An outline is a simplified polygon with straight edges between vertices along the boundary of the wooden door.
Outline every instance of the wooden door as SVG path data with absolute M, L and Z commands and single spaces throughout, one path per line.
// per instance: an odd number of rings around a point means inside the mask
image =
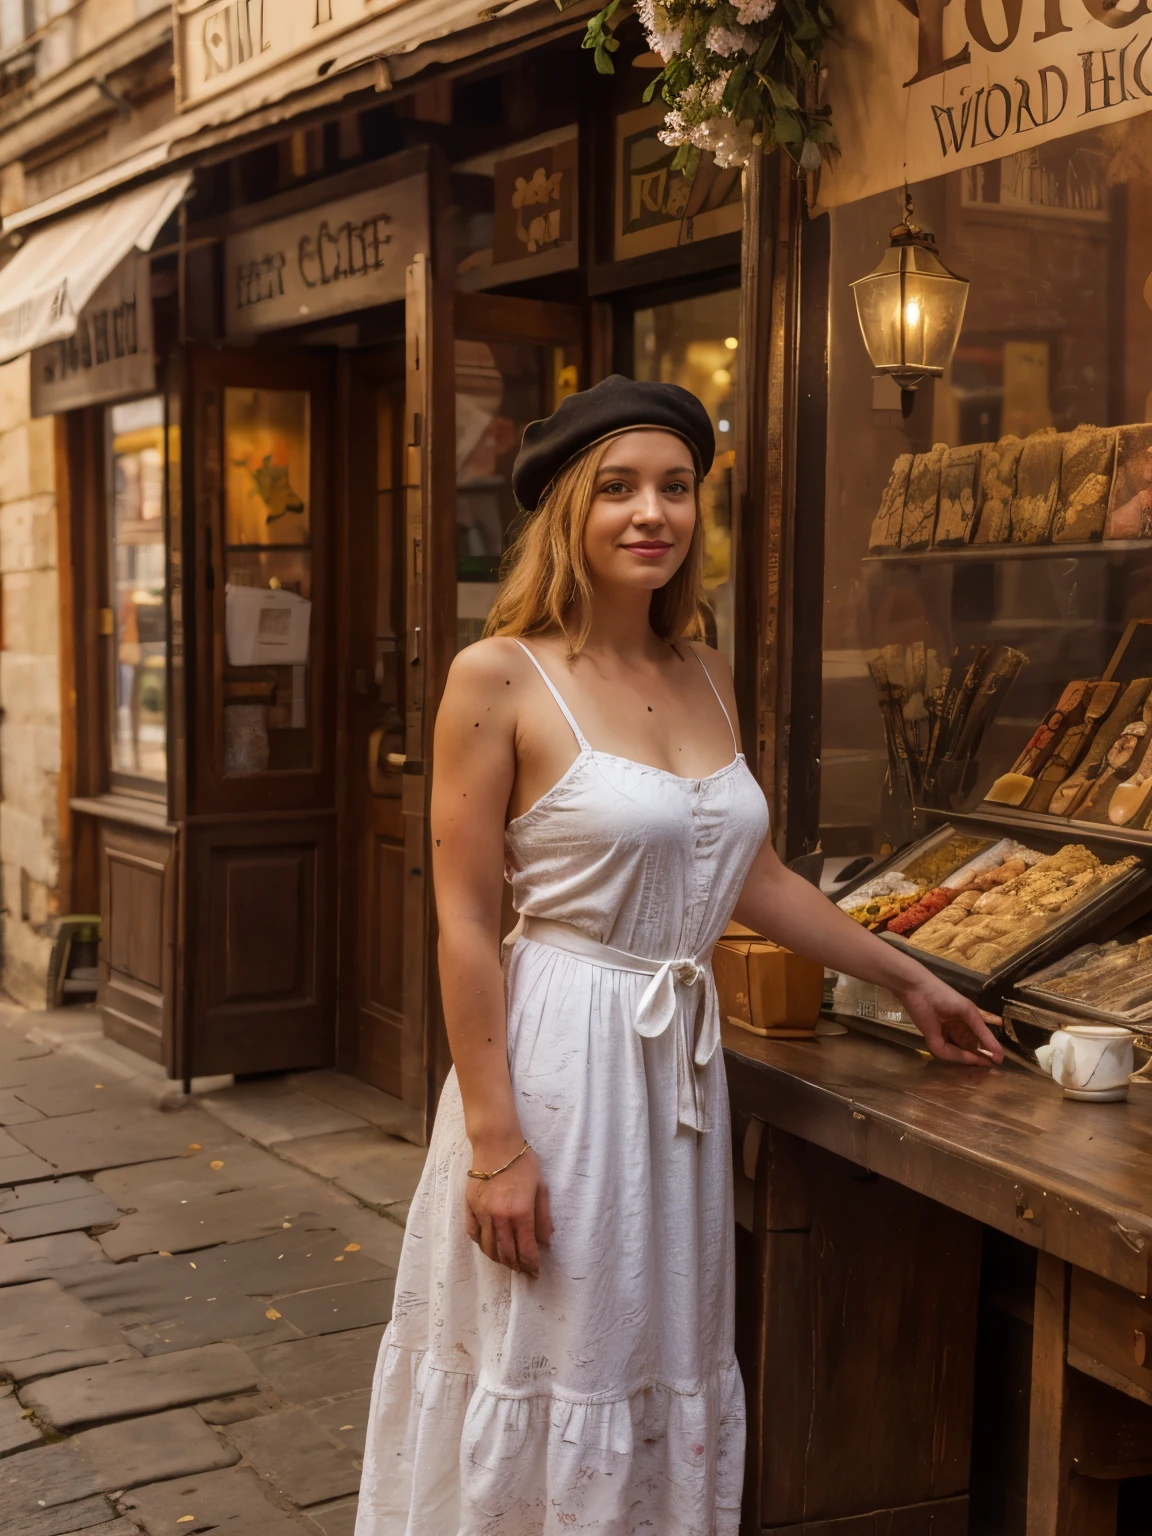
M 336 962 L 334 668 L 330 591 L 332 498 L 330 438 L 333 367 L 325 352 L 258 349 L 242 352 L 197 349 L 189 356 L 184 421 L 187 492 L 181 600 L 185 629 L 188 748 L 182 859 L 183 1003 L 179 1057 L 184 1075 L 265 1071 L 327 1064 L 334 1059 Z
M 348 598 L 347 736 L 348 812 L 341 891 L 355 903 L 343 918 L 342 1021 L 358 1073 L 416 1109 L 428 1127 L 450 1061 L 439 1008 L 427 816 L 435 712 L 452 658 L 460 647 L 479 637 L 515 510 L 509 475 L 525 424 L 552 409 L 561 394 L 579 386 L 581 314 L 576 308 L 484 296 L 446 294 L 423 257 L 409 271 L 402 380 L 395 355 L 375 354 L 349 363 Z
M 405 359 L 402 342 L 393 349 L 352 355 L 346 360 L 347 517 L 342 589 L 347 593 L 347 654 L 344 679 L 345 725 L 346 822 L 342 835 L 341 1063 L 377 1087 L 403 1098 L 404 997 L 403 990 L 405 853 L 403 783 L 406 754 L 406 604 L 407 568 L 403 496 Z

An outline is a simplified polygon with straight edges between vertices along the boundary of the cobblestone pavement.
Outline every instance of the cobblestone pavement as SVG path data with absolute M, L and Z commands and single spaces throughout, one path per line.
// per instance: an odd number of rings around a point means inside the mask
M 352 1536 L 374 1357 L 389 1313 L 403 1226 L 423 1161 L 412 1116 L 397 1101 L 335 1071 L 307 1073 L 233 1085 L 227 1079 L 195 1084 L 188 1099 L 151 1064 L 101 1037 L 96 1015 L 74 1008 L 47 1015 L 0 1005 L 0 1531 L 7 1536 L 173 1536 L 220 1531 L 250 1536 Z

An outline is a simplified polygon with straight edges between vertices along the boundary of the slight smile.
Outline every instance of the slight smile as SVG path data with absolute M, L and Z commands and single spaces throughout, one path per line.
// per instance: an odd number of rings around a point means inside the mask
M 659 541 L 638 541 L 621 546 L 625 549 L 644 559 L 653 560 L 660 558 L 673 547 L 671 543 Z

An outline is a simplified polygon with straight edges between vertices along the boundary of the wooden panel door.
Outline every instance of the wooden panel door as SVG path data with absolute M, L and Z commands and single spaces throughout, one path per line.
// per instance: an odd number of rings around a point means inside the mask
M 183 1006 L 178 1055 L 183 1075 L 254 1072 L 323 1065 L 334 1060 L 336 949 L 335 679 L 330 584 L 333 505 L 330 436 L 333 366 L 326 353 L 256 349 L 246 352 L 197 350 L 190 354 L 184 410 L 186 485 L 183 610 L 186 625 L 188 776 L 183 824 Z
M 346 813 L 341 842 L 341 1064 L 388 1093 L 402 1098 L 405 841 L 402 805 L 406 742 L 407 645 L 406 640 L 407 565 L 402 480 L 405 382 L 403 346 L 352 355 L 345 362 L 347 456 L 346 515 L 341 587 L 347 598 L 344 691 Z

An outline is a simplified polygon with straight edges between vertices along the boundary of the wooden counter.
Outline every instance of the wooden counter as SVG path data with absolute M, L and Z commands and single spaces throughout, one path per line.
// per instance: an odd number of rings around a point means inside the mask
M 916 1052 L 854 1033 L 811 1042 L 767 1041 L 725 1025 L 724 1041 L 733 1114 L 752 1123 L 745 1160 L 755 1178 L 751 1276 L 742 1275 L 742 1362 L 749 1377 L 749 1476 L 744 1532 L 802 1536 L 967 1536 L 974 1370 L 983 1230 L 989 1227 L 1037 1250 L 1036 1285 L 1025 1314 L 1032 1329 L 1026 1536 L 1115 1536 L 1118 1479 L 1152 1474 L 1152 1303 L 1147 1302 L 1152 1258 L 1152 1087 L 1135 1087 L 1127 1104 L 1068 1102 L 1051 1081 L 1013 1066 L 985 1070 L 949 1067 Z

